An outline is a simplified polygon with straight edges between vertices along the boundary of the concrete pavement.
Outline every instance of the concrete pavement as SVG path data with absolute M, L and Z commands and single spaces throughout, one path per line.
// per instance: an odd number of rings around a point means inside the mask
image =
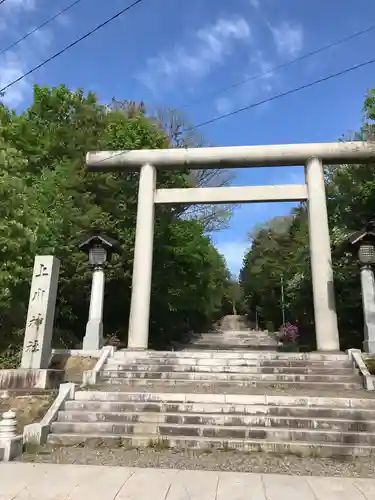
M 11 462 L 0 464 L 0 500 L 186 500 L 338 500 L 375 500 L 375 479 L 358 479 L 290 476 L 282 475 L 268 475 L 222 472 L 160 469 L 148 469 L 116 467 L 54 464 L 39 464 Z

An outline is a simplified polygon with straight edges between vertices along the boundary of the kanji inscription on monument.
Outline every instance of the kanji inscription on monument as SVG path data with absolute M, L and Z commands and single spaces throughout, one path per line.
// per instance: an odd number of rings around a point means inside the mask
M 25 332 L 23 351 L 22 355 L 21 368 L 33 368 L 35 369 L 48 368 L 51 351 L 51 345 L 56 301 L 60 263 L 58 259 L 51 255 L 47 256 L 37 256 L 35 257 L 28 309 Z

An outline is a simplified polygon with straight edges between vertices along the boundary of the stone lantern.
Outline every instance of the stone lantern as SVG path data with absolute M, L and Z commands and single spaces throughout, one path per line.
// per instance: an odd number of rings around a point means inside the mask
M 360 265 L 363 310 L 364 318 L 364 337 L 363 348 L 365 352 L 371 353 L 375 353 L 375 284 L 373 267 L 375 263 L 375 221 L 369 221 L 363 229 L 353 234 L 349 238 L 349 244 Z
M 103 344 L 103 320 L 104 288 L 105 283 L 104 268 L 106 263 L 110 262 L 113 253 L 119 253 L 120 247 L 118 242 L 102 233 L 98 233 L 84 237 L 78 248 L 88 254 L 89 262 L 93 269 L 92 282 L 90 301 L 89 316 L 83 341 L 83 350 L 100 350 Z

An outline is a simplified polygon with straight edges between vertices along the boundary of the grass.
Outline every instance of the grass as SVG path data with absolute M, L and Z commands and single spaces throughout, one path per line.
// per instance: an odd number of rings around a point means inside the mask
M 46 390 L 41 393 L 39 390 L 37 394 L 31 392 L 28 394 L 16 395 L 11 392 L 9 397 L 0 398 L 0 414 L 11 409 L 16 412 L 17 424 L 17 431 L 22 434 L 24 426 L 32 423 L 37 422 L 42 419 L 57 395 L 57 390 Z M 72 382 L 82 384 L 83 371 L 90 370 L 95 366 L 97 359 L 89 357 L 69 356 L 57 356 L 50 365 L 50 369 L 64 370 L 65 374 L 64 378 L 64 382 Z
M 64 370 L 65 374 L 64 378 L 64 382 L 82 383 L 83 373 L 85 371 L 92 370 L 97 362 L 97 358 L 76 356 L 62 356 L 60 355 L 55 357 L 52 361 L 49 368 L 59 370 Z
M 159 438 L 155 440 L 150 440 L 147 445 L 148 448 L 151 448 L 158 451 L 170 449 L 170 445 L 168 439 L 163 438 Z
M 42 394 L 12 395 L 8 398 L 0 399 L 0 412 L 2 413 L 11 409 L 15 411 L 17 420 L 17 431 L 22 434 L 24 426 L 41 420 L 57 395 L 57 391 L 46 391 Z
M 375 358 L 368 358 L 364 360 L 365 363 L 367 368 L 371 375 L 375 375 Z

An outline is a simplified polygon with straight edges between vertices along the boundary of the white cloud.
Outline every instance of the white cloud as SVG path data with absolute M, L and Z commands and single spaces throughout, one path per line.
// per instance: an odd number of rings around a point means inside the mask
M 29 39 L 33 38 L 36 46 L 40 49 L 48 48 L 51 44 L 53 39 L 53 35 L 52 31 L 45 28 L 44 29 L 40 29 L 34 32 Z
M 217 111 L 221 114 L 225 114 L 229 113 L 232 109 L 233 105 L 233 101 L 229 98 L 225 97 L 218 97 L 216 101 L 216 107 Z
M 258 50 L 253 53 L 249 60 L 248 73 L 244 75 L 243 79 L 244 83 L 238 87 L 232 92 L 231 97 L 220 97 L 216 99 L 215 104 L 216 109 L 219 114 L 226 114 L 237 108 L 263 98 L 275 89 L 275 85 L 277 81 L 277 77 L 275 73 L 269 71 L 276 65 L 266 58 L 262 51 Z
M 236 16 L 228 19 L 219 18 L 216 23 L 197 30 L 192 37 L 192 41 L 189 46 L 177 45 L 172 51 L 159 53 L 156 57 L 152 57 L 147 61 L 145 70 L 137 75 L 139 80 L 151 90 L 156 92 L 158 88 L 175 85 L 177 79 L 199 79 L 204 77 L 211 71 L 214 66 L 222 63 L 226 57 L 232 53 L 235 43 L 247 41 L 251 35 L 250 27 L 244 18 Z
M 26 42 L 18 44 L 12 52 L 7 52 L 0 56 L 0 90 L 12 82 L 20 77 L 32 67 L 42 57 L 53 41 L 53 32 L 47 29 L 43 29 L 35 32 L 28 38 Z M 22 8 L 26 10 L 32 10 L 36 4 L 36 0 L 7 0 L 4 6 L 9 2 L 8 11 L 4 13 L 5 21 L 5 28 L 1 34 L 6 37 L 9 35 L 9 43 L 15 40 L 14 32 L 16 32 L 20 17 L 13 14 L 9 9 L 12 8 Z M 0 98 L 9 107 L 14 108 L 21 105 L 31 91 L 32 81 L 28 78 L 24 78 L 4 91 L 4 96 Z
M 273 90 L 274 86 L 273 84 L 276 76 L 274 72 L 271 71 L 275 64 L 270 61 L 271 60 L 266 59 L 262 51 L 258 50 L 251 58 L 251 61 L 256 69 L 259 75 L 258 82 L 259 80 L 262 90 L 269 92 Z
M 28 11 L 35 9 L 37 0 L 6 0 L 4 3 L 4 8 L 9 10 L 10 9 L 17 9 L 30 10 Z
M 0 66 L 0 89 L 3 88 L 11 82 L 20 77 L 24 72 L 22 61 L 14 54 L 8 53 Z M 22 80 L 5 91 L 5 95 L 1 99 L 7 106 L 14 107 L 18 106 L 23 100 L 26 94 L 29 90 L 29 85 L 26 80 Z
M 260 0 L 249 0 L 251 6 L 255 9 L 259 9 L 260 7 Z
M 73 21 L 71 17 L 67 14 L 65 13 L 60 15 L 56 18 L 56 22 L 60 24 L 61 26 L 66 27 L 71 27 L 73 23 Z
M 294 24 L 294 25 L 289 22 L 283 22 L 277 26 L 269 25 L 276 47 L 278 51 L 281 56 L 295 56 L 303 49 L 304 35 L 302 26 L 298 24 Z

